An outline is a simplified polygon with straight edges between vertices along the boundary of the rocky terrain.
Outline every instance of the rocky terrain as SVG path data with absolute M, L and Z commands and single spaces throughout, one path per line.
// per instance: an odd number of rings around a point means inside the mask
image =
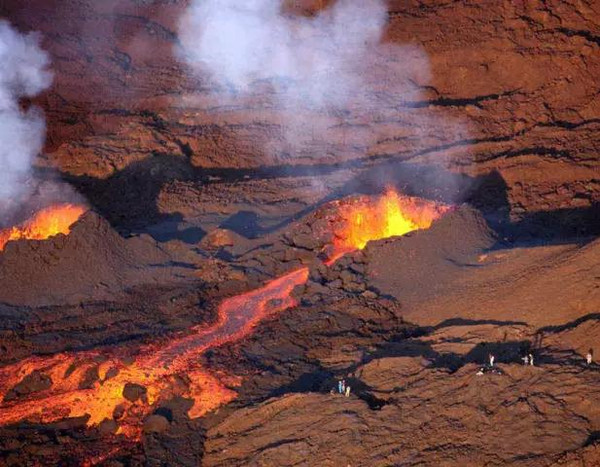
M 598 365 L 584 362 L 589 348 L 599 351 L 600 326 L 600 146 L 600 5 L 596 2 L 458 2 L 389 0 L 383 45 L 369 60 L 365 86 L 343 112 L 309 107 L 291 109 L 273 98 L 274 88 L 259 81 L 243 99 L 231 101 L 213 78 L 193 73 L 180 59 L 179 21 L 189 4 L 182 0 L 30 0 L 2 0 L 0 14 L 23 31 L 39 31 L 52 60 L 52 89 L 29 103 L 42 106 L 48 125 L 45 152 L 36 159 L 34 177 L 68 184 L 88 210 L 66 233 L 44 240 L 11 240 L 0 254 L 0 465 L 207 465 L 597 465 L 600 427 Z M 381 196 L 388 187 L 436 205 L 440 219 L 402 236 L 380 234 L 363 249 L 339 249 L 344 209 Z M 284 15 L 309 19 L 336 2 L 285 2 Z M 284 125 L 293 111 L 305 144 L 290 144 Z M 349 398 L 335 392 L 340 378 L 352 387 Z M 495 372 L 485 366 L 489 353 L 496 355 Z M 535 365 L 523 365 L 522 356 L 534 354 Z
M 51 52 L 56 77 L 52 89 L 41 100 L 49 121 L 47 160 L 39 163 L 59 168 L 111 220 L 132 228 L 131 221 L 155 222 L 158 215 L 199 215 L 212 210 L 235 214 L 246 201 L 256 208 L 298 210 L 296 203 L 310 202 L 314 192 L 306 177 L 320 173 L 323 187 L 334 188 L 360 169 L 399 160 L 440 164 L 473 176 L 496 173 L 506 187 L 504 203 L 513 217 L 581 224 L 580 219 L 592 220 L 598 200 L 597 134 L 600 115 L 598 96 L 598 7 L 596 2 L 524 3 L 436 2 L 389 2 L 389 20 L 385 40 L 391 44 L 415 44 L 423 48 L 429 59 L 429 73 L 415 77 L 392 61 L 383 63 L 381 73 L 393 73 L 402 84 L 381 80 L 381 75 L 373 76 L 381 94 L 400 91 L 413 99 L 402 102 L 370 96 L 379 116 L 366 125 L 328 115 L 306 115 L 306 120 L 318 120 L 324 131 L 316 131 L 309 150 L 291 156 L 284 146 L 261 156 L 264 141 L 280 134 L 280 111 L 261 107 L 260 91 L 241 108 L 218 104 L 208 79 L 198 80 L 174 57 L 173 48 L 178 46 L 177 25 L 187 3 L 180 1 L 126 1 L 88 2 L 80 0 L 23 2 L 7 0 L 1 5 L 0 13 L 24 30 L 39 30 L 44 36 L 44 46 Z M 265 180 L 280 179 L 291 195 L 280 199 Z M 140 216 L 127 200 L 143 197 Z M 217 181 L 218 196 L 206 184 Z M 305 2 L 308 9 L 319 2 Z

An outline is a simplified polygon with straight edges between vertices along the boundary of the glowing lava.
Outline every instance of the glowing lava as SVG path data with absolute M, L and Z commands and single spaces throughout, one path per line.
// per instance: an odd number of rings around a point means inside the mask
M 8 229 L 0 230 L 0 251 L 2 251 L 8 242 L 22 239 L 37 240 L 45 240 L 59 234 L 70 234 L 70 227 L 87 211 L 83 206 L 70 204 L 63 204 L 45 208 L 36 213 L 32 218 L 20 225 Z
M 450 209 L 448 206 L 438 204 L 434 202 L 398 194 L 395 190 L 388 188 L 385 194 L 375 200 L 366 197 L 358 198 L 351 202 L 339 206 L 339 214 L 342 220 L 342 227 L 336 230 L 334 245 L 337 253 L 344 253 L 358 249 L 363 249 L 369 241 L 403 235 L 415 230 L 429 228 L 433 222 Z
M 195 419 L 235 398 L 236 393 L 227 387 L 239 384 L 239 378 L 223 375 L 215 376 L 200 366 L 200 356 L 209 348 L 240 339 L 251 332 L 255 325 L 266 317 L 295 305 L 291 295 L 293 288 L 307 281 L 308 269 L 304 268 L 281 277 L 254 291 L 227 299 L 219 306 L 217 323 L 211 327 L 201 326 L 193 328 L 191 334 L 174 340 L 163 346 L 147 346 L 142 348 L 132 362 L 124 363 L 122 358 L 108 356 L 96 351 L 60 354 L 50 357 L 32 357 L 12 365 L 0 368 L 0 394 L 4 397 L 0 406 L 0 426 L 26 420 L 47 423 L 69 417 L 89 416 L 88 426 L 97 425 L 106 419 L 116 418 L 121 426 L 120 433 L 131 438 L 139 438 L 143 418 L 151 412 L 161 400 L 169 400 L 178 395 L 194 399 L 194 404 L 188 414 Z M 51 378 L 52 388 L 13 400 L 6 397 L 12 388 L 35 370 Z M 134 383 L 146 388 L 147 392 L 140 400 L 131 402 L 123 396 L 126 383 Z M 86 375 L 94 369 L 100 377 L 89 389 L 80 387 Z
M 32 357 L 0 369 L 0 426 L 27 420 L 46 423 L 70 417 L 88 416 L 87 426 L 96 426 L 106 419 L 116 420 L 119 426 L 118 434 L 132 440 L 139 439 L 144 418 L 165 402 L 176 396 L 182 396 L 195 401 L 188 414 L 192 418 L 199 417 L 234 399 L 237 394 L 232 388 L 240 384 L 240 379 L 233 376 L 211 372 L 201 366 L 201 357 L 208 349 L 239 340 L 250 334 L 260 321 L 296 305 L 291 293 L 295 287 L 306 282 L 308 278 L 308 268 L 301 268 L 272 281 L 259 289 L 224 300 L 219 306 L 217 322 L 212 325 L 195 327 L 186 335 L 173 337 L 167 342 L 140 347 L 133 358 L 124 358 L 117 348 L 104 352 L 94 350 L 59 354 L 48 357 Z M 332 258 L 336 258 L 347 252 L 363 248 L 368 241 L 406 233 L 413 230 L 427 227 L 450 208 L 431 202 L 403 196 L 390 189 L 378 199 L 363 198 L 335 203 L 337 218 Z M 52 380 L 47 388 L 34 393 L 15 395 L 13 388 L 35 371 Z M 78 207 L 64 206 L 64 215 L 44 232 L 64 232 L 84 210 Z M 128 400 L 124 394 L 127 383 L 145 387 L 145 392 L 138 399 Z M 34 232 L 38 221 L 52 217 L 45 211 L 26 224 L 22 232 Z M 90 372 L 98 376 L 93 383 L 83 384 Z M 30 238 L 28 233 L 16 238 Z

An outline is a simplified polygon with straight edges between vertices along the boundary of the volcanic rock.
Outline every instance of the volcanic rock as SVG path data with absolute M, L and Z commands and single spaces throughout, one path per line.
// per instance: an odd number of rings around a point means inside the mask
M 146 395 L 147 391 L 145 387 L 138 384 L 130 383 L 126 383 L 123 389 L 123 397 L 131 402 L 135 402 Z
M 410 334 L 412 326 L 402 321 L 398 304 L 392 301 L 380 300 L 369 301 L 358 295 L 343 294 L 336 300 L 332 300 L 329 292 L 321 302 L 301 299 L 303 306 L 285 311 L 274 320 L 264 323 L 244 341 L 214 349 L 207 356 L 208 365 L 218 368 L 222 365 L 239 374 L 244 372 L 248 365 L 269 370 L 244 381 L 239 389 L 239 402 L 263 398 L 268 394 L 285 390 L 329 390 L 333 382 L 333 371 L 347 371 L 350 366 L 358 364 L 364 356 L 366 350 L 387 336 L 399 337 Z
M 73 225 L 70 235 L 59 235 L 48 240 L 40 241 L 22 240 L 8 243 L 4 251 L 0 253 L 0 280 L 4 284 L 0 291 L 0 301 L 13 304 L 41 305 L 75 303 L 95 297 L 100 298 L 112 296 L 124 288 L 152 280 L 153 272 L 151 268 L 141 266 L 168 262 L 170 258 L 155 246 L 154 242 L 148 237 L 139 237 L 126 240 L 116 233 L 109 223 L 91 211 Z
M 39 371 L 34 371 L 28 375 L 5 395 L 4 401 L 8 401 L 14 399 L 47 389 L 52 386 L 52 379 L 48 376 Z
M 37 99 L 48 120 L 48 141 L 34 173 L 42 177 L 55 173 L 85 196 L 94 209 L 73 226 L 71 233 L 43 241 L 11 241 L 0 256 L 0 363 L 90 349 L 131 357 L 142 344 L 152 346 L 216 321 L 221 296 L 241 293 L 299 267 L 310 266 L 308 282 L 293 291 L 299 304 L 254 325 L 252 333 L 207 351 L 198 362 L 209 371 L 241 377 L 237 399 L 216 413 L 190 421 L 191 400 L 175 415 L 160 410 L 145 419 L 141 444 L 114 435 L 114 421 L 87 429 L 85 416 L 44 425 L 42 417 L 0 428 L 0 464 L 43 465 L 236 465 L 545 465 L 597 463 L 600 391 L 596 365 L 586 366 L 584 356 L 599 341 L 599 219 L 600 35 L 596 2 L 389 2 L 386 31 L 363 86 L 365 115 L 355 113 L 355 101 L 336 111 L 286 107 L 269 81 L 253 83 L 250 97 L 230 105 L 210 75 L 193 75 L 181 61 L 178 25 L 189 1 L 2 0 L 0 14 L 23 31 L 40 31 L 55 75 L 51 91 Z M 331 266 L 312 261 L 332 257 L 336 202 L 347 196 L 380 194 L 390 184 L 403 193 L 459 206 L 426 231 L 369 243 L 361 254 L 347 256 Z M 53 383 L 41 372 L 28 374 L 10 393 L 0 410 L 16 407 Z M 284 14 L 306 20 L 335 2 L 285 2 Z M 291 111 L 311 135 L 309 148 L 296 147 L 284 138 Z M 476 374 L 493 352 L 503 374 Z M 342 377 L 353 387 L 350 398 L 328 394 Z M 87 371 L 81 387 L 98 385 L 98 367 Z M 525 351 L 535 353 L 536 367 L 523 367 L 520 359 Z M 116 421 L 129 416 L 129 401 L 113 411 Z M 130 400 L 139 400 L 146 387 L 126 388 Z M 263 304 L 270 310 L 284 302 L 279 298 Z
M 466 320 L 497 320 L 509 322 L 523 322 L 537 326 L 563 323 L 575 319 L 579 316 L 575 309 L 593 309 L 600 297 L 596 282 L 600 244 L 597 240 L 568 245 L 525 244 L 519 248 L 497 240 L 482 217 L 470 208 L 462 207 L 434 224 L 429 230 L 416 232 L 410 236 L 370 243 L 366 249 L 368 286 L 402 301 L 404 317 L 420 324 L 436 324 L 458 316 Z M 540 270 L 540 261 L 547 265 Z
M 256 407 L 242 409 L 209 431 L 205 461 L 208 465 L 242 465 L 249 462 L 282 465 L 293 465 L 309 457 L 314 464 L 325 465 L 351 464 L 357 465 L 421 463 L 431 465 L 444 461 L 454 464 L 481 464 L 492 458 L 503 464 L 532 465 L 549 465 L 556 454 L 565 449 L 575 449 L 584 444 L 590 430 L 594 430 L 598 422 L 597 417 L 571 417 L 572 413 L 588 413 L 586 404 L 577 397 L 555 398 L 567 380 L 570 387 L 587 388 L 594 376 L 590 373 L 577 373 L 554 366 L 537 369 L 505 367 L 511 373 L 510 377 L 494 375 L 475 376 L 476 368 L 469 366 L 454 374 L 398 360 L 377 365 L 379 372 L 371 372 L 368 380 L 370 387 L 390 399 L 379 411 L 371 410 L 365 402 L 352 396 L 348 398 L 339 395 L 309 394 L 288 395 L 267 401 Z M 595 389 L 588 393 L 589 400 L 596 400 L 600 393 Z M 490 416 L 494 424 L 481 430 L 481 425 Z M 272 435 L 275 431 L 283 442 L 274 444 Z M 497 434 L 493 437 L 488 436 L 491 429 Z M 515 429 L 523 436 L 514 437 Z M 507 403 L 498 405 L 499 398 Z
M 161 433 L 165 431 L 169 428 L 169 421 L 164 417 L 160 415 L 151 415 L 145 419 L 144 424 L 144 432 L 149 433 Z
M 98 427 L 99 432 L 104 435 L 113 434 L 117 432 L 118 428 L 118 424 L 113 420 L 108 420 L 108 419 L 101 422 Z
M 239 243 L 240 236 L 226 229 L 216 229 L 204 237 L 200 243 L 200 246 L 205 249 L 216 249 L 234 245 Z
M 48 161 L 58 166 L 94 198 L 117 199 L 116 192 L 133 193 L 139 183 L 115 183 L 107 190 L 90 187 L 89 178 L 106 179 L 132 167 L 127 179 L 135 179 L 135 164 L 165 154 L 175 155 L 182 164 L 212 170 L 194 182 L 193 170 L 159 170 L 161 181 L 127 203 L 134 211 L 142 198 L 149 198 L 147 217 L 157 196 L 164 213 L 201 212 L 206 200 L 235 215 L 240 193 L 256 207 L 263 196 L 266 211 L 273 200 L 282 208 L 291 206 L 290 198 L 299 195 L 308 205 L 315 196 L 314 184 L 304 178 L 288 179 L 289 164 L 314 168 L 323 175 L 317 186 L 334 190 L 358 165 L 377 165 L 380 178 L 391 181 L 386 163 L 396 158 L 443 165 L 475 176 L 498 176 L 506 188 L 499 198 L 486 185 L 478 199 L 495 205 L 502 204 L 517 218 L 530 218 L 539 224 L 551 218 L 567 227 L 571 216 L 582 221 L 580 228 L 592 230 L 591 208 L 599 201 L 597 138 L 600 110 L 597 97 L 599 61 L 595 5 L 563 4 L 549 11 L 543 3 L 508 3 L 496 1 L 483 5 L 429 2 L 425 5 L 389 2 L 389 22 L 383 42 L 390 44 L 419 44 L 428 56 L 430 81 L 419 74 L 398 88 L 400 80 L 383 80 L 375 73 L 367 79 L 377 92 L 365 97 L 383 118 L 361 120 L 360 126 L 341 125 L 336 115 L 303 110 L 303 120 L 319 122 L 327 131 L 314 132 L 310 150 L 291 156 L 274 135 L 282 132 L 282 109 L 262 105 L 270 96 L 269 86 L 257 87 L 255 97 L 236 108 L 216 103 L 209 81 L 195 77 L 177 59 L 177 25 L 188 3 L 178 0 L 163 3 L 126 1 L 93 4 L 73 0 L 66 9 L 38 0 L 24 4 L 16 0 L 4 0 L 0 12 L 23 30 L 40 30 L 53 60 L 55 79 L 51 91 L 40 101 L 49 119 Z M 377 56 L 388 75 L 404 77 L 405 71 L 395 67 L 397 59 L 390 46 Z M 273 183 L 257 182 L 251 169 L 269 166 Z M 399 94 L 415 97 L 404 101 L 389 97 Z M 432 179 L 441 191 L 448 188 L 443 181 Z M 240 190 L 239 181 L 246 182 L 250 191 Z M 275 147 L 272 151 L 263 151 L 266 142 Z M 144 220 L 144 212 L 135 215 L 136 222 Z M 277 185 L 286 196 L 272 193 Z M 98 199 L 106 212 L 112 208 Z M 432 122 L 424 127 L 413 122 Z M 120 220 L 128 223 L 126 211 Z M 541 213 L 535 220 L 528 214 Z M 81 36 L 82 23 L 87 33 Z

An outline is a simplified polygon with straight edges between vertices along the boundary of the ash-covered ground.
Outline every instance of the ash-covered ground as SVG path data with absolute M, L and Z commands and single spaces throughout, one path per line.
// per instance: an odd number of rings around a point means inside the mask
M 381 47 L 368 57 L 359 100 L 296 110 L 272 97 L 280 87 L 259 79 L 241 101 L 222 100 L 219 80 L 190 71 L 179 54 L 186 41 L 178 28 L 189 2 L 38 0 L 26 3 L 7 0 L 0 5 L 0 14 L 22 31 L 41 31 L 41 47 L 49 53 L 55 78 L 48 91 L 19 105 L 40 104 L 46 115 L 49 135 L 42 155 L 33 161 L 30 176 L 46 185 L 69 187 L 52 191 L 52 202 L 78 202 L 88 211 L 65 233 L 43 240 L 17 239 L 0 250 L 0 465 L 209 466 L 276 465 L 474 465 L 581 466 L 600 464 L 600 365 L 585 363 L 589 350 L 600 352 L 600 235 L 598 130 L 600 126 L 600 28 L 596 3 L 387 2 Z M 403 235 L 380 235 L 361 249 L 339 250 L 341 212 L 363 199 L 378 200 L 390 188 L 444 208 L 432 224 Z M 309 21 L 339 2 L 286 2 L 283 14 Z M 49 198 L 41 188 L 32 188 L 30 198 L 9 217 L 22 222 Z M 288 121 L 301 122 L 293 143 L 284 127 Z M 341 379 L 351 388 L 348 397 L 337 392 Z M 429 66 L 411 69 L 425 56 Z

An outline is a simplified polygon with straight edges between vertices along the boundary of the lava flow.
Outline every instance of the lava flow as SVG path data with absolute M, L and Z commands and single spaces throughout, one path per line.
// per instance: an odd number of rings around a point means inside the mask
M 46 423 L 70 417 L 88 417 L 87 426 L 97 426 L 105 420 L 115 420 L 119 426 L 117 433 L 132 439 L 139 439 L 145 417 L 154 411 L 162 403 L 178 395 L 191 399 L 195 402 L 189 412 L 191 418 L 199 417 L 234 399 L 236 394 L 232 388 L 239 384 L 239 378 L 224 374 L 215 374 L 202 367 L 201 356 L 208 349 L 241 339 L 249 334 L 261 320 L 296 305 L 291 290 L 307 281 L 309 268 L 301 268 L 272 281 L 259 289 L 224 300 L 219 306 L 217 322 L 210 326 L 196 326 L 187 335 L 173 338 L 167 344 L 152 344 L 141 347 L 134 357 L 129 359 L 119 356 L 119 349 L 113 349 L 108 353 L 94 350 L 59 354 L 49 357 L 32 357 L 12 365 L 0 368 L 0 425 L 6 425 L 25 420 Z M 402 196 L 390 190 L 380 199 L 364 198 L 346 202 L 337 202 L 338 219 L 332 258 L 347 252 L 363 248 L 369 240 L 404 234 L 412 230 L 428 227 L 449 208 L 434 203 Z M 17 390 L 21 381 L 34 377 L 47 383 L 35 393 Z M 96 381 L 87 385 L 82 383 L 91 372 L 97 375 Z
M 0 250 L 2 252 L 8 242 L 22 239 L 35 240 L 45 240 L 50 238 L 59 234 L 70 234 L 70 227 L 85 213 L 86 208 L 80 205 L 66 204 L 47 207 L 38 212 L 30 219 L 20 225 L 5 229 L 0 231 Z
M 216 376 L 203 369 L 199 363 L 201 354 L 209 348 L 239 339 L 248 334 L 257 323 L 265 317 L 295 305 L 291 296 L 292 288 L 307 281 L 308 269 L 303 268 L 272 281 L 260 289 L 227 299 L 219 306 L 217 323 L 210 327 L 202 326 L 192 328 L 192 333 L 161 347 L 151 345 L 141 348 L 137 357 L 130 363 L 125 363 L 122 358 L 104 355 L 96 351 L 60 354 L 50 357 L 33 357 L 0 369 L 0 394 L 4 397 L 0 406 L 0 426 L 26 420 L 47 423 L 69 417 L 88 417 L 87 426 L 99 425 L 103 420 L 116 418 L 120 425 L 119 433 L 138 439 L 144 417 L 152 411 L 157 402 L 171 399 L 177 395 L 191 398 L 195 402 L 188 414 L 194 419 L 234 399 L 236 392 L 226 387 L 238 385 L 239 379 L 225 375 Z M 25 397 L 13 398 L 11 390 L 28 375 L 44 373 L 53 384 L 50 388 Z M 145 394 L 138 400 L 128 400 L 124 394 L 127 383 L 145 387 Z M 97 371 L 100 380 L 90 388 L 82 388 L 81 383 L 90 370 Z

